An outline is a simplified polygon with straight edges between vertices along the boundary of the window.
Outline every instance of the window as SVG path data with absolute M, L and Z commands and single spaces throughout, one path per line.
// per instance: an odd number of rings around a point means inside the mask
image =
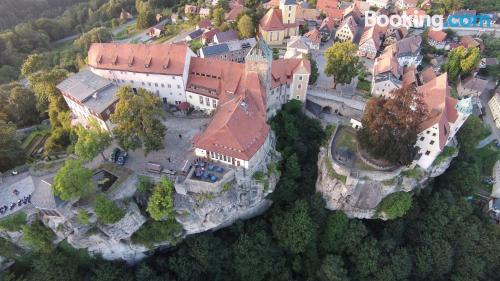
M 177 88 L 180 89 L 181 88 L 180 85 L 177 85 Z
M 161 83 L 161 87 L 164 88 L 164 83 Z
M 142 82 L 142 85 L 145 86 L 145 82 Z
M 431 143 L 430 144 L 432 145 L 436 142 L 433 140 L 429 142 Z
M 151 86 L 151 82 L 148 82 L 148 86 Z
M 167 84 L 168 88 L 171 88 L 171 84 Z
M 301 76 L 299 76 L 299 80 L 303 80 L 303 77 Z
M 135 82 L 132 80 L 129 81 L 133 84 Z
M 425 153 L 425 155 L 429 155 L 430 153 L 431 152 L 427 150 Z
M 158 83 L 155 83 L 155 87 L 158 87 Z
M 213 100 L 213 108 L 216 108 L 217 106 L 217 101 L 215 100 Z
M 207 97 L 205 100 L 206 101 L 206 105 L 209 106 L 210 106 L 210 98 Z
M 432 136 L 436 136 L 436 133 L 433 133 Z
M 422 137 L 421 136 L 420 141 L 422 141 L 426 138 Z
M 427 129 L 426 134 L 429 134 L 431 132 L 428 130 Z
M 298 95 L 297 94 L 296 99 L 300 99 L 300 96 Z
M 298 84 L 298 89 L 302 88 L 301 87 L 301 84 Z
M 201 96 L 199 97 L 200 101 L 199 99 L 200 103 L 201 104 L 203 105 L 204 104 L 203 99 L 203 97 Z

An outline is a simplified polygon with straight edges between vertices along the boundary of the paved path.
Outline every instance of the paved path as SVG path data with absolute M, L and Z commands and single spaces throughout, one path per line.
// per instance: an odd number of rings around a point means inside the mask
M 489 136 L 484 139 L 480 141 L 476 147 L 478 149 L 482 148 L 486 146 L 497 138 L 495 134 L 490 134 Z

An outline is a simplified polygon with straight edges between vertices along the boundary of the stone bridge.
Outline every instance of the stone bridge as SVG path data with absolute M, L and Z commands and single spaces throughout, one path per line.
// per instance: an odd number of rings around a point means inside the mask
M 337 114 L 348 118 L 352 118 L 360 121 L 366 104 L 366 100 L 356 95 L 345 96 L 338 93 L 318 91 L 317 89 L 310 89 L 307 94 L 306 108 L 318 117 L 322 113 L 333 114 Z

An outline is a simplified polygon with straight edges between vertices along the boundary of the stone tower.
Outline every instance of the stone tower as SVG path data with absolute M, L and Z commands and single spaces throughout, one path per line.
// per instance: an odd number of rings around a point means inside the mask
M 260 80 L 264 87 L 267 94 L 269 90 L 271 85 L 271 69 L 273 57 L 272 51 L 265 42 L 264 40 L 258 39 L 256 45 L 250 50 L 246 56 L 245 61 L 245 72 L 254 72 L 258 73 Z

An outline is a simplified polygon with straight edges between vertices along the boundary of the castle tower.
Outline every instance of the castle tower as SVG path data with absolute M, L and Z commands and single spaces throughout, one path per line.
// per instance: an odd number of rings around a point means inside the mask
M 295 24 L 296 22 L 296 15 L 297 5 L 296 0 L 280 0 L 280 4 L 279 6 L 282 14 L 283 24 Z
M 271 84 L 271 69 L 273 57 L 272 51 L 265 42 L 264 40 L 258 39 L 256 45 L 250 50 L 246 56 L 245 61 L 245 72 L 254 72 L 258 73 L 260 80 L 264 87 L 267 93 L 269 91 Z

